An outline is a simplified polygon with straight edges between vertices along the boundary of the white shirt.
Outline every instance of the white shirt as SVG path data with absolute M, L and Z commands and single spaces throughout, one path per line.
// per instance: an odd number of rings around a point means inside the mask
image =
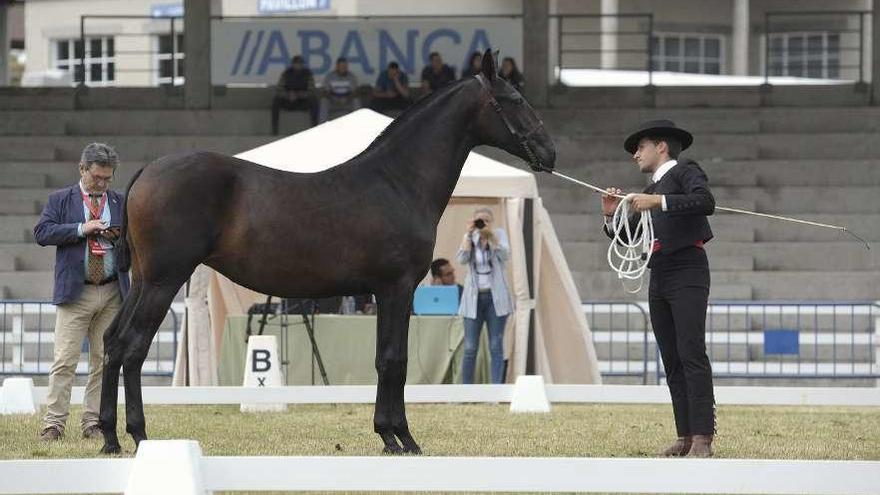
M 659 182 L 666 173 L 677 164 L 677 160 L 672 159 L 662 164 L 658 168 L 654 173 L 652 177 L 652 182 L 655 183 Z M 667 211 L 666 195 L 662 195 L 661 199 L 662 205 L 662 211 Z
M 481 248 L 480 239 L 480 235 L 478 231 L 474 231 L 472 238 L 475 260 L 475 267 L 477 275 L 478 289 L 482 290 L 491 289 L 492 285 L 491 280 L 492 265 L 488 256 L 489 250 Z

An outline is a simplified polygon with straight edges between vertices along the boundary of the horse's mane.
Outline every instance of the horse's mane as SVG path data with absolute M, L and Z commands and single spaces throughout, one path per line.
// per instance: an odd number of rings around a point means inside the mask
M 464 78 L 449 84 L 419 99 L 396 118 L 382 131 L 364 151 L 367 152 L 382 144 L 387 136 L 394 132 L 399 127 L 408 123 L 412 120 L 426 108 L 439 101 L 448 94 L 458 90 L 458 88 L 471 79 L 469 78 Z

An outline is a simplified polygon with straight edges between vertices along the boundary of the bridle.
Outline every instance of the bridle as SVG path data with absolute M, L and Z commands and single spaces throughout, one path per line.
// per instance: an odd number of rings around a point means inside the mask
M 512 136 L 516 139 L 528 157 L 530 167 L 535 171 L 552 171 L 542 164 L 528 144 L 530 137 L 543 127 L 543 123 L 539 118 L 537 124 L 526 133 L 522 133 L 513 126 L 510 120 L 504 112 L 500 104 L 492 93 L 491 87 L 482 74 L 476 74 L 474 77 L 478 80 L 482 87 L 487 93 L 489 103 L 502 120 Z

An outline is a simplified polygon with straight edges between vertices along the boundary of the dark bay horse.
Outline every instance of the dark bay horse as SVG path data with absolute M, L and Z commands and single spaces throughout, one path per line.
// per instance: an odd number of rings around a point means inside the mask
M 150 344 L 177 291 L 202 262 L 239 284 L 264 294 L 309 298 L 374 293 L 379 307 L 375 366 L 379 375 L 373 427 L 383 440 L 385 453 L 421 453 L 410 433 L 404 407 L 408 328 L 413 291 L 430 266 L 438 226 L 471 148 L 483 144 L 499 147 L 529 162 L 534 170 L 553 168 L 556 148 L 533 109 L 512 86 L 497 77 L 495 58 L 487 50 L 480 75 L 458 81 L 421 100 L 392 123 L 365 151 L 343 164 L 319 173 L 301 174 L 276 170 L 224 155 L 205 152 L 164 156 L 135 174 L 127 192 L 119 263 L 132 268 L 132 289 L 105 335 L 105 360 L 100 418 L 105 441 L 102 453 L 120 452 L 116 428 L 119 372 L 123 371 L 126 408 L 126 430 L 138 444 L 146 438 L 140 375 Z

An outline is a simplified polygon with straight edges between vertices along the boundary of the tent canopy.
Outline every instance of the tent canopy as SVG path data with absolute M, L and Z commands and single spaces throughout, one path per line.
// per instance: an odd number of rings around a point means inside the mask
M 239 154 L 236 157 L 269 167 L 293 172 L 312 173 L 329 169 L 352 158 L 364 150 L 390 123 L 393 119 L 369 109 L 362 109 L 312 128 Z M 536 181 L 531 173 L 515 168 L 472 151 L 466 160 L 458 183 L 453 193 L 453 197 L 478 197 L 489 198 L 522 197 L 534 198 L 538 196 Z

